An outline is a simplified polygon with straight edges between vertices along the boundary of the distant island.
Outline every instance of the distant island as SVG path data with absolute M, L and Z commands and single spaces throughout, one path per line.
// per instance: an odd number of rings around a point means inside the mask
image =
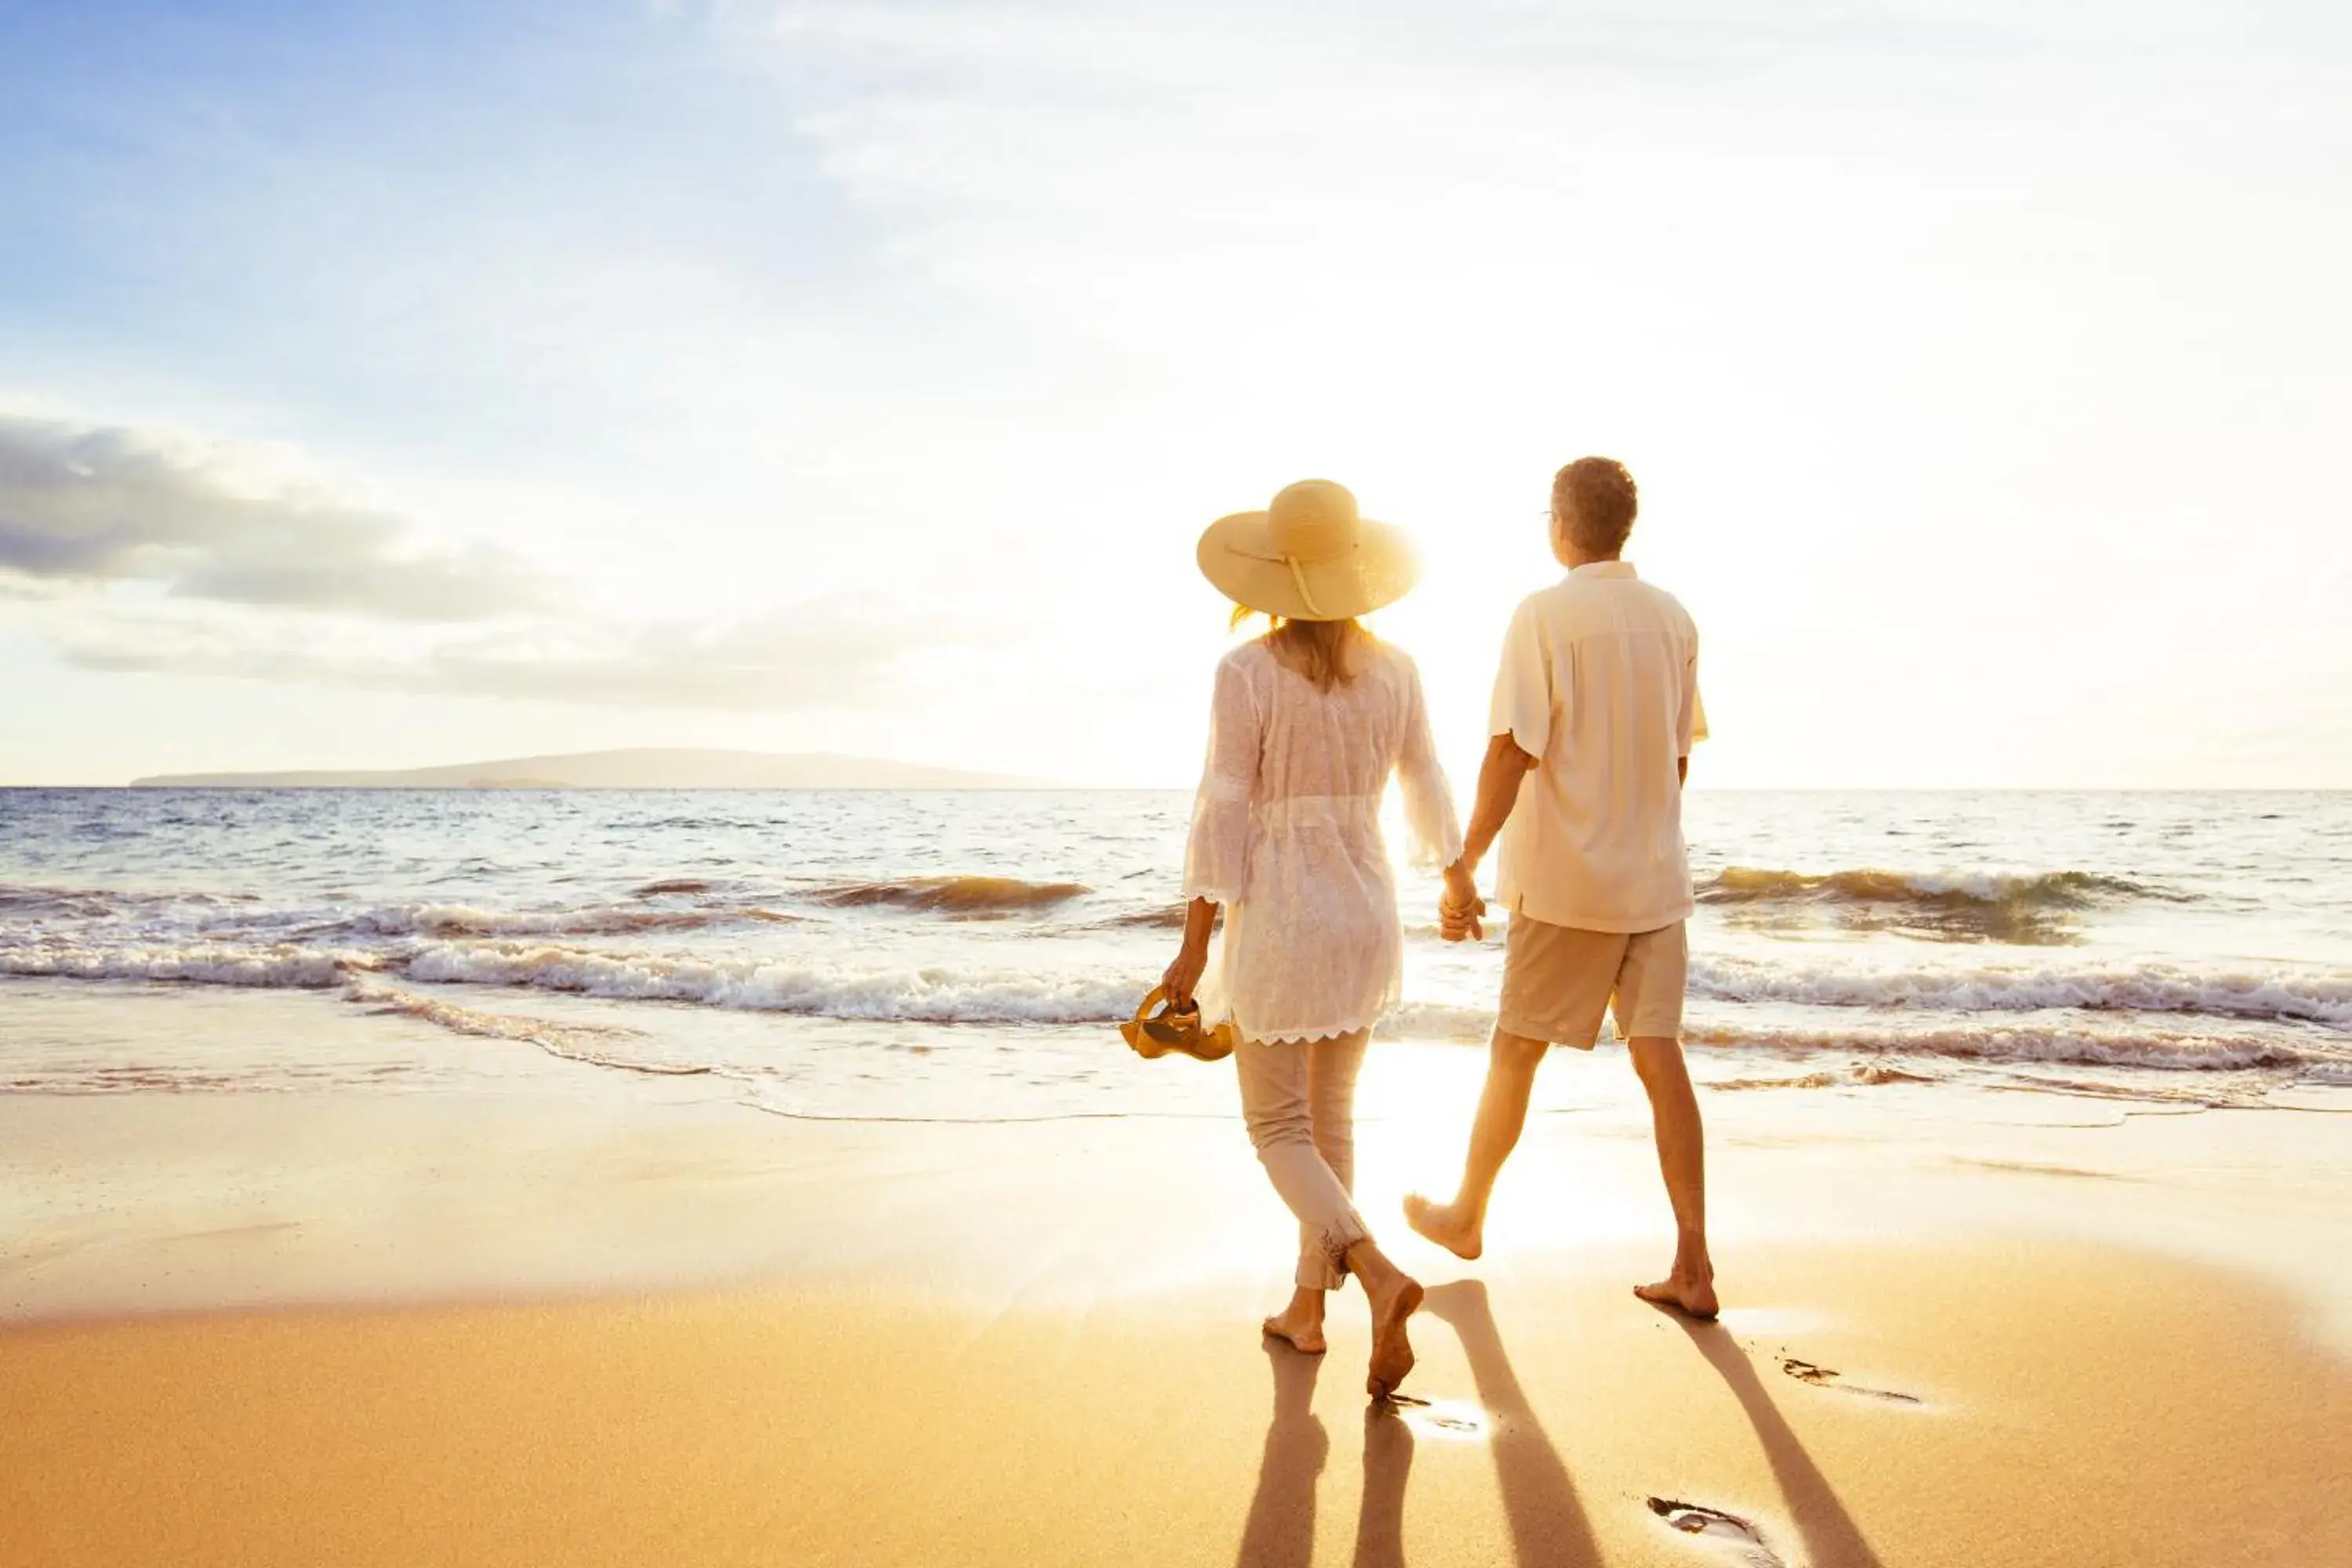
M 828 753 L 788 754 L 675 748 L 642 748 L 560 755 L 545 755 L 406 770 L 299 772 L 160 775 L 133 779 L 131 788 L 615 789 L 1005 789 L 1053 787 L 1049 781 Z

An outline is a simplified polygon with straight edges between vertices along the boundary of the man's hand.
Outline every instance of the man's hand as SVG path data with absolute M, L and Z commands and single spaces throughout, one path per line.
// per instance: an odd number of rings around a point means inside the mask
M 1483 940 L 1483 927 L 1479 918 L 1486 911 L 1485 902 L 1477 892 L 1473 873 L 1465 862 L 1457 860 L 1444 871 L 1445 885 L 1439 910 L 1442 937 L 1450 943 L 1469 940 Z

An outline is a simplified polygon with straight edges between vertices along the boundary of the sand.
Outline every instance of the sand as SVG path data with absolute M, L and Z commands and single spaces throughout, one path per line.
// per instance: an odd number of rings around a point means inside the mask
M 1502 1192 L 1489 1258 L 1464 1266 L 1395 1233 L 1399 1258 L 1431 1284 L 1407 1407 L 1367 1408 L 1361 1298 L 1339 1299 L 1328 1359 L 1265 1348 L 1253 1324 L 1286 1293 L 1287 1232 L 1234 1125 L 1133 1122 L 1007 1128 L 805 1124 L 759 1115 L 690 1084 L 643 1086 L 547 1060 L 483 1089 L 0 1098 L 0 1563 L 1228 1563 L 2341 1564 L 2352 1561 L 2352 1364 L 2342 1312 L 2347 1121 L 2322 1112 L 2127 1116 L 2097 1103 L 1909 1090 L 1715 1095 L 1707 1100 L 1726 1321 L 1703 1328 L 1634 1302 L 1624 1289 L 1660 1262 L 1664 1205 L 1626 1095 L 1538 1122 Z M 1389 1119 L 1364 1130 L 1364 1202 L 1376 1219 L 1449 1152 L 1461 1084 L 1419 1125 Z
M 1020 1308 L 983 1316 L 884 1292 L 790 1290 L 554 1306 L 254 1313 L 24 1329 L 5 1337 L 0 1492 L 14 1563 L 1707 1563 L 1718 1538 L 1675 1534 L 1651 1500 L 1710 1508 L 1744 1521 L 1783 1563 L 2339 1563 L 2352 1559 L 2352 1520 L 2341 1507 L 2352 1377 L 2296 1342 L 2278 1300 L 2226 1278 L 2105 1251 L 1955 1249 L 1795 1252 L 1748 1261 L 1747 1291 L 1774 1303 L 1755 1327 L 1689 1325 L 1630 1303 L 1609 1279 L 1523 1273 L 1433 1289 L 1414 1386 L 1433 1405 L 1370 1415 L 1359 1390 L 1364 1334 L 1346 1313 L 1324 1363 L 1253 1343 L 1227 1291 L 1179 1291 L 1070 1312 Z M 1842 1374 L 1822 1385 L 1787 1376 L 1781 1358 L 1795 1352 Z

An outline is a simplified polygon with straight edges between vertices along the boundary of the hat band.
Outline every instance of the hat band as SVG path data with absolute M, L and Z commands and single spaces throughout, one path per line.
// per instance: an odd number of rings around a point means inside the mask
M 1267 563 L 1278 563 L 1287 566 L 1300 598 L 1310 616 L 1320 618 L 1324 614 L 1309 588 L 1304 569 L 1307 563 L 1293 554 L 1265 555 L 1236 548 L 1233 552 L 1244 558 Z

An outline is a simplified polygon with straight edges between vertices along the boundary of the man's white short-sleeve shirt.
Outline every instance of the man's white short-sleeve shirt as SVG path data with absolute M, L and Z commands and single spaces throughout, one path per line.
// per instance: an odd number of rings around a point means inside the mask
M 1510 623 L 1493 697 L 1490 734 L 1509 734 L 1538 764 L 1528 773 L 1502 837 L 1496 898 L 1506 908 L 1546 923 L 1601 931 L 1644 932 L 1688 918 L 1695 905 L 1681 820 L 1680 762 L 1707 731 L 1696 681 L 1697 634 L 1690 616 L 1670 594 L 1640 581 L 1629 562 L 1600 562 L 1576 567 L 1559 584 L 1527 597 Z

